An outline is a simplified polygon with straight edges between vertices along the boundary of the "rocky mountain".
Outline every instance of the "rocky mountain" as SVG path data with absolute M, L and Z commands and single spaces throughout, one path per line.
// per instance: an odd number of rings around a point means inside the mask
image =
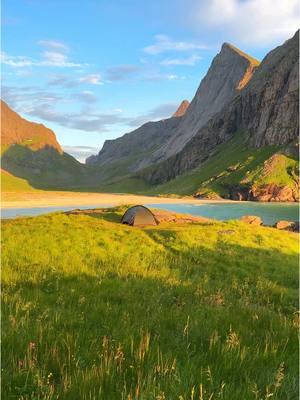
M 235 134 L 243 133 L 248 147 L 252 149 L 269 146 L 275 146 L 280 147 L 280 151 L 285 153 L 284 147 L 298 139 L 299 119 L 299 31 L 294 37 L 272 51 L 265 57 L 246 87 L 207 122 L 179 152 L 165 161 L 143 171 L 140 175 L 152 184 L 156 184 L 168 181 L 203 164 L 215 154 L 219 145 L 232 139 Z M 260 198 L 264 196 L 264 188 L 251 187 L 249 184 L 247 187 L 249 199 L 257 197 L 255 193 L 259 193 Z M 266 190 L 269 194 L 268 198 L 272 199 L 272 187 L 268 186 Z M 280 187 L 274 185 L 273 190 L 280 191 Z M 294 200 L 294 194 L 290 199 Z
M 185 102 L 181 105 L 173 117 L 160 121 L 147 123 L 134 131 L 129 133 L 118 139 L 106 141 L 99 154 L 88 159 L 87 164 L 101 166 L 102 180 L 109 179 L 136 172 L 146 167 L 167 159 L 182 150 L 183 148 L 206 122 L 226 104 L 232 100 L 247 84 L 258 66 L 259 62 L 229 44 L 225 43 L 220 52 L 214 59 L 207 74 L 202 81 L 190 105 Z
M 28 121 L 15 112 L 3 101 L 1 101 L 1 165 L 2 169 L 17 177 L 26 179 L 32 186 L 40 188 L 68 188 L 72 187 L 84 179 L 84 167 L 70 155 L 64 153 L 53 131 L 43 125 Z
M 15 112 L 1 99 L 1 142 L 2 146 L 10 146 L 16 144 L 22 145 L 36 150 L 44 148 L 48 146 L 56 150 L 62 155 L 63 151 L 57 140 L 53 131 L 43 125 L 28 121 L 23 118 Z
M 172 116 L 173 117 L 182 117 L 186 112 L 190 104 L 191 103 L 187 100 L 183 100 L 180 105 L 176 111 Z

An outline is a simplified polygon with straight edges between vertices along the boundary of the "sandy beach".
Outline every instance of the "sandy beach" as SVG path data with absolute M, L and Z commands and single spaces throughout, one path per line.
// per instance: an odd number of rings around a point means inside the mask
M 169 197 L 151 196 L 124 194 L 102 193 L 69 192 L 52 192 L 38 192 L 2 193 L 1 208 L 24 208 L 66 206 L 84 206 L 89 205 L 97 207 L 98 206 L 110 206 L 126 204 L 152 204 L 175 203 L 173 204 L 187 203 L 192 204 L 234 202 L 229 200 L 201 200 L 190 197 L 174 198 Z

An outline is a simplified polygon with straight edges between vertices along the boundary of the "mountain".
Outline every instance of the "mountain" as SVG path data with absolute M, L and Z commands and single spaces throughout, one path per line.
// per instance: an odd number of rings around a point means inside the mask
M 63 151 L 57 140 L 53 131 L 43 125 L 28 121 L 24 119 L 11 109 L 9 107 L 2 99 L 1 101 L 1 144 L 5 146 L 10 146 L 16 144 L 23 145 L 35 150 L 41 149 L 47 147 L 47 146 L 57 150 L 61 155 Z
M 182 117 L 186 112 L 190 104 L 188 100 L 183 100 L 180 105 L 176 111 L 172 116 L 173 117 Z
M 118 139 L 106 141 L 99 154 L 88 159 L 87 164 L 100 167 L 99 179 L 106 180 L 117 179 L 121 176 L 131 174 L 164 160 L 182 150 L 185 145 L 209 119 L 227 103 L 231 101 L 246 85 L 251 78 L 257 67 L 259 62 L 232 46 L 225 43 L 222 47 L 220 52 L 214 59 L 207 74 L 202 81 L 190 105 L 186 108 L 186 102 L 180 109 L 186 109 L 185 114 L 156 122 L 149 122 L 134 131 L 127 134 Z
M 164 183 L 198 167 L 199 173 L 212 158 L 220 151 L 219 146 L 224 143 L 236 140 L 235 136 L 242 136 L 242 146 L 251 149 L 254 155 L 259 148 L 269 149 L 269 159 L 260 160 L 264 163 L 256 166 L 258 172 L 252 176 L 254 171 L 237 168 L 227 172 L 231 179 L 225 179 L 225 173 L 221 176 L 210 176 L 215 185 L 223 186 L 234 197 L 238 191 L 240 197 L 245 199 L 282 200 L 287 198 L 292 201 L 298 199 L 297 156 L 294 144 L 298 137 L 299 121 L 299 82 L 298 78 L 299 62 L 299 31 L 294 37 L 272 51 L 266 56 L 247 85 L 232 101 L 228 103 L 205 124 L 196 133 L 180 152 L 165 161 L 143 171 L 140 175 L 152 184 Z M 286 175 L 284 180 L 276 179 L 281 175 Z M 203 187 L 203 182 L 199 181 L 199 185 Z M 204 185 L 212 186 L 206 181 Z
M 43 125 L 28 121 L 20 116 L 15 112 L 3 101 L 1 101 L 1 166 L 4 171 L 10 174 L 5 176 L 14 176 L 27 180 L 33 187 L 44 188 L 70 188 L 82 180 L 84 176 L 84 167 L 70 155 L 64 153 L 53 131 Z

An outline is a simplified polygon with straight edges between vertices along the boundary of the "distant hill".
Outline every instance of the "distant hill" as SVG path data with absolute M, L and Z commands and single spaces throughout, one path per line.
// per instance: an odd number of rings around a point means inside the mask
M 12 175 L 26 180 L 32 187 L 43 188 L 71 188 L 84 180 L 84 167 L 76 160 L 71 156 L 63 152 L 62 148 L 59 144 L 53 131 L 43 125 L 28 121 L 20 116 L 15 112 L 3 101 L 1 101 L 1 168 Z M 10 188 L 12 188 L 12 183 L 16 183 L 17 188 L 20 181 L 11 178 L 8 180 L 9 175 L 2 176 L 3 190 L 6 190 L 5 183 L 10 182 Z

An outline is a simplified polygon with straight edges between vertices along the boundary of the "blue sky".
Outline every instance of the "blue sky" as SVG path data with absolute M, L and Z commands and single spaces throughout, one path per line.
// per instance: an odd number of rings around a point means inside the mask
M 2 0 L 2 97 L 15 110 L 28 119 L 42 123 L 54 130 L 60 143 L 67 152 L 82 160 L 91 153 L 97 153 L 106 139 L 113 139 L 140 126 L 143 122 L 169 117 L 183 99 L 191 100 L 200 82 L 223 42 L 229 42 L 261 60 L 268 51 L 293 35 L 299 25 L 299 6 L 297 0 L 87 0 Z

